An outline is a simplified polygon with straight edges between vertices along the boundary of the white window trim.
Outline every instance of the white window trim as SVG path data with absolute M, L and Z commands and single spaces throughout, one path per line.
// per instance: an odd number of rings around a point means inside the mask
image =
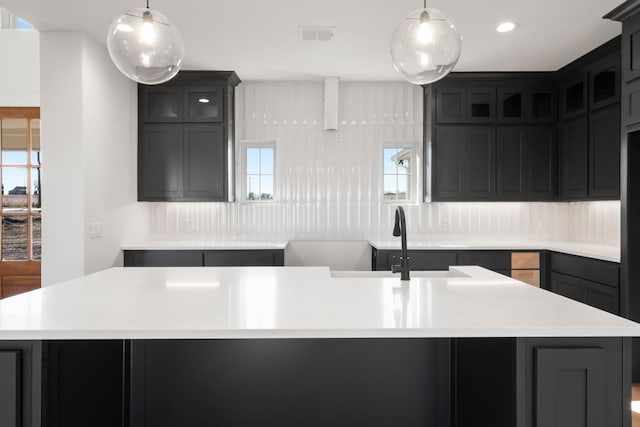
M 380 160 L 379 179 L 379 196 L 383 204 L 406 205 L 411 205 L 418 204 L 421 197 L 417 196 L 421 191 L 421 182 L 420 177 L 422 176 L 421 171 L 422 166 L 420 161 L 421 157 L 419 150 L 420 144 L 416 141 L 399 141 L 395 142 L 386 142 L 382 144 L 379 156 Z M 409 188 L 408 189 L 410 197 L 405 200 L 385 200 L 384 195 L 384 150 L 387 148 L 404 148 L 411 149 L 411 161 L 413 166 L 410 172 L 410 177 L 408 181 Z
M 244 204 L 265 204 L 274 203 L 278 200 L 277 183 L 277 152 L 276 141 L 272 140 L 242 140 L 239 145 L 240 152 L 239 155 L 241 165 L 240 168 L 240 175 L 238 179 L 239 185 L 237 185 L 239 192 L 237 199 Z M 249 148 L 272 148 L 274 153 L 273 176 L 273 198 L 269 200 L 251 200 L 247 199 L 247 191 L 246 150 Z

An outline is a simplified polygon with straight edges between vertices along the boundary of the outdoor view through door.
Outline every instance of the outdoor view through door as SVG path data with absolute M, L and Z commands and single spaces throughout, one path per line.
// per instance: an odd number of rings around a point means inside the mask
M 0 297 L 4 298 L 40 287 L 41 271 L 41 176 L 40 112 L 38 108 L 0 108 L 0 180 L 2 192 L 2 202 L 0 236 Z

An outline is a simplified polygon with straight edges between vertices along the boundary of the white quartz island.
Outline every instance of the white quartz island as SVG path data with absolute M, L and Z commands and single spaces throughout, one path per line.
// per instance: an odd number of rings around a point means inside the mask
M 413 272 L 409 283 L 385 272 L 332 272 L 322 267 L 170 267 L 114 268 L 0 301 L 0 395 L 3 399 L 0 426 L 127 427 L 232 426 L 355 426 L 517 427 L 562 425 L 562 420 L 584 418 L 590 425 L 630 427 L 630 371 L 631 337 L 640 335 L 638 324 L 479 267 L 461 265 L 444 272 Z
M 333 275 L 326 267 L 282 267 L 176 268 L 114 268 L 56 285 L 0 301 L 0 339 L 129 339 L 280 338 L 485 337 L 640 336 L 640 325 L 479 267 L 454 267 L 448 272 L 412 272 L 411 282 L 402 284 L 398 276 L 378 277 L 378 273 L 360 272 Z

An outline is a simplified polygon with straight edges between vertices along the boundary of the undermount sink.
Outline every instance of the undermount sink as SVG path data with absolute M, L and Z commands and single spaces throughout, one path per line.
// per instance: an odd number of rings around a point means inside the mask
M 396 278 L 400 279 L 400 274 L 389 271 L 331 271 L 331 277 L 336 278 Z M 446 271 L 411 271 L 411 278 L 459 278 L 470 277 L 458 271 L 444 270 Z

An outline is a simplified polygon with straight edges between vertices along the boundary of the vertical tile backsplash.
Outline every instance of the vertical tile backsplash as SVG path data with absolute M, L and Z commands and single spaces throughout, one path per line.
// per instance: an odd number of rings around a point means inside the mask
M 391 142 L 415 142 L 420 160 L 423 125 L 422 112 L 422 88 L 402 83 L 340 83 L 339 131 L 323 131 L 323 82 L 245 82 L 238 87 L 236 98 L 236 133 L 238 141 L 276 140 L 276 201 L 267 203 L 152 203 L 150 210 L 152 238 L 160 240 L 343 240 L 390 239 L 395 205 L 384 201 L 381 187 L 382 145 Z M 471 241 L 570 240 L 606 244 L 619 244 L 619 201 L 586 203 L 416 203 L 405 205 L 410 240 L 419 240 L 467 242 Z M 240 179 L 238 163 L 236 179 Z

